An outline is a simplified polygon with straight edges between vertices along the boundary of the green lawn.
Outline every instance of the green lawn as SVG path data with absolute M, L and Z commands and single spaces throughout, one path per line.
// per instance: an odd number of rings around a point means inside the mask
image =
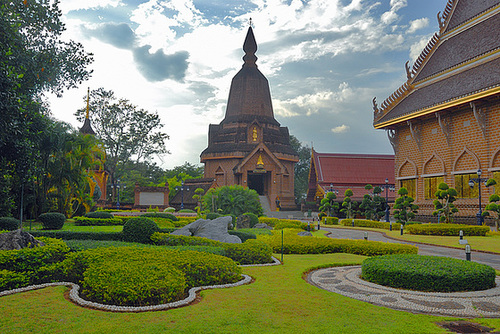
M 63 295 L 68 290 L 63 287 L 48 288 L 0 298 L 0 311 L 4 316 L 0 317 L 0 332 L 6 333 L 77 333 L 294 333 L 446 333 L 434 323 L 455 318 L 438 317 L 392 310 L 352 299 L 311 286 L 303 280 L 302 275 L 308 268 L 338 263 L 359 264 L 365 257 L 347 254 L 328 254 L 326 255 L 285 255 L 285 265 L 270 267 L 246 267 L 243 272 L 250 275 L 256 280 L 253 284 L 227 289 L 207 290 L 202 292 L 202 299 L 199 303 L 186 307 L 164 311 L 139 313 L 113 313 L 81 308 L 66 300 Z M 489 327 L 500 328 L 500 319 L 477 319 L 477 321 Z
M 453 247 L 463 249 L 465 245 L 459 245 L 459 236 L 437 236 L 415 235 L 404 233 L 402 237 L 400 234 L 400 230 L 395 230 L 391 231 L 382 229 L 359 227 L 355 227 L 335 225 L 324 225 L 324 227 L 331 228 L 356 229 L 359 230 L 367 230 L 384 233 L 393 238 L 408 241 L 426 243 L 436 245 Z M 490 233 L 485 236 L 463 236 L 467 240 L 473 250 L 479 250 L 491 252 L 500 253 L 500 233 Z
M 76 226 L 73 220 L 67 220 L 63 226 L 62 231 L 85 232 L 121 232 L 124 227 L 120 225 L 110 226 Z M 42 224 L 34 221 L 31 225 L 31 230 L 42 230 Z M 23 222 L 23 228 L 29 232 L 30 228 L 30 222 Z

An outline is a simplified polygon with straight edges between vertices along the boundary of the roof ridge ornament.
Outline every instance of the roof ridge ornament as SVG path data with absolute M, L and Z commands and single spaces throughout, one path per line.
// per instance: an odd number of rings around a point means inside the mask
M 256 44 L 254 33 L 253 35 L 252 22 L 250 18 L 250 23 L 243 47 L 245 54 L 243 58 L 245 62 L 242 67 L 257 67 L 256 62 L 258 58 L 254 55 L 257 50 L 257 42 Z

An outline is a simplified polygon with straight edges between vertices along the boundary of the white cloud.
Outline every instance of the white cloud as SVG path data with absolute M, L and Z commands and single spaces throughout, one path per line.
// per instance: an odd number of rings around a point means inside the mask
M 414 62 L 419 56 L 430 40 L 432 36 L 431 34 L 430 36 L 426 36 L 422 38 L 418 41 L 411 45 L 409 55 L 412 62 Z
M 331 129 L 332 132 L 337 134 L 342 133 L 349 132 L 347 131 L 351 128 L 350 127 L 344 124 L 341 125 Z
M 407 32 L 409 33 L 413 33 L 428 26 L 429 24 L 429 19 L 427 18 L 422 18 L 411 21 L 410 22 L 410 26 Z
M 75 10 L 95 8 L 104 8 L 109 6 L 116 7 L 121 4 L 121 0 L 84 0 L 86 1 L 78 0 L 62 0 L 59 7 L 64 15 L 70 11 Z
M 398 20 L 399 16 L 397 12 L 401 9 L 407 6 L 407 0 L 390 0 L 390 5 L 391 7 L 389 11 L 383 13 L 381 17 L 382 22 L 386 23 L 384 24 L 389 24 L 393 23 Z

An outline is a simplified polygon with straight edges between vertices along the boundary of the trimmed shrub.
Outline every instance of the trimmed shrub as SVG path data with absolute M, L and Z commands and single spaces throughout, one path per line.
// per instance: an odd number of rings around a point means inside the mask
M 157 248 L 115 247 L 88 250 L 71 254 L 64 263 L 66 270 L 71 281 L 82 284 L 82 296 L 94 301 L 109 304 L 135 306 L 150 305 L 171 302 L 184 297 L 189 287 L 233 283 L 241 279 L 241 270 L 233 260 L 217 255 L 192 251 L 169 250 Z
M 222 215 L 218 213 L 210 212 L 206 214 L 206 219 L 211 220 L 221 217 Z
M 115 217 L 109 212 L 101 211 L 96 211 L 94 212 L 90 212 L 85 214 L 84 216 L 88 218 L 98 218 L 111 219 Z
M 122 233 L 124 241 L 133 242 L 146 243 L 150 243 L 152 234 L 159 231 L 159 227 L 157 225 L 153 220 L 146 218 L 140 217 L 135 218 L 131 218 L 124 224 Z
M 60 262 L 64 260 L 70 249 L 62 240 L 41 237 L 37 239 L 46 244 L 43 246 L 13 250 L 0 251 L 0 271 L 4 271 L 14 272 L 15 274 L 3 272 L 3 279 L 7 281 L 7 277 L 11 277 L 16 281 L 15 285 L 23 284 L 23 286 L 34 284 L 38 284 L 60 280 L 62 277 Z M 11 288 L 8 282 L 4 281 L 5 286 L 0 284 L 0 290 Z
M 176 224 L 169 219 L 165 218 L 153 217 L 151 217 L 147 219 L 149 219 L 153 220 L 160 228 L 176 228 Z
M 164 213 L 166 212 L 161 213 L 157 212 L 149 212 L 142 215 L 141 216 L 141 217 L 154 218 L 163 218 L 171 220 L 172 222 L 180 220 L 176 217 L 176 216 L 170 213 Z
M 123 219 L 117 218 L 100 218 L 80 217 L 73 217 L 76 226 L 106 226 L 123 225 L 124 223 Z
M 196 213 L 194 210 L 190 209 L 182 209 L 177 212 L 181 213 Z
M 281 220 L 274 225 L 274 230 L 281 230 L 287 228 L 299 228 L 297 229 L 307 230 L 308 224 L 297 220 Z M 314 225 L 310 224 L 309 226 L 311 230 L 314 230 Z
M 358 219 L 354 219 L 354 226 L 357 227 L 362 227 L 377 228 L 390 230 L 390 223 L 377 221 Z M 342 226 L 352 226 L 352 219 L 345 219 L 340 222 Z M 394 230 L 398 230 L 402 227 L 400 223 L 392 223 L 392 229 Z
M 58 230 L 62 228 L 66 219 L 66 218 L 63 214 L 54 212 L 48 212 L 50 213 L 45 213 L 40 215 L 38 218 L 42 225 L 44 230 Z
M 0 217 L 0 230 L 6 230 L 10 231 L 18 229 L 21 227 L 21 221 L 12 217 Z
M 119 241 L 123 241 L 123 236 L 121 232 L 85 232 L 63 231 L 29 231 L 35 237 L 47 237 L 60 239 L 67 240 L 98 240 Z
M 164 212 L 170 213 L 174 213 L 176 211 L 174 207 L 168 207 L 164 209 Z
M 322 222 L 326 225 L 338 225 L 339 223 L 339 218 L 337 217 L 323 217 Z
M 245 242 L 250 239 L 256 239 L 256 235 L 252 233 L 246 232 L 239 230 L 230 230 L 229 229 L 228 234 L 237 236 L 242 240 L 240 241 Z
M 421 291 L 442 292 L 475 291 L 489 289 L 495 287 L 495 270 L 486 265 L 468 261 L 435 256 L 407 255 L 387 255 L 364 260 L 362 266 L 362 278 L 373 283 L 379 284 L 396 288 L 400 288 Z
M 259 220 L 258 216 L 253 213 L 250 212 L 242 214 L 242 216 L 246 216 L 249 217 L 250 228 L 253 228 L 258 222 L 259 224 Z
M 255 240 L 248 240 L 241 244 L 224 243 L 217 241 L 205 238 L 188 236 L 172 235 L 161 233 L 155 233 L 151 238 L 155 245 L 172 246 L 206 246 L 219 247 L 224 249 L 224 255 L 241 264 L 250 264 L 267 263 L 271 262 L 271 257 L 272 253 L 271 248 L 265 243 Z
M 459 236 L 459 231 L 462 230 L 464 236 L 485 236 L 491 229 L 487 226 L 480 226 L 456 224 L 450 224 L 442 223 L 440 224 L 415 224 L 407 227 L 407 229 L 410 234 L 427 235 L 450 236 Z
M 12 271 L 8 270 L 0 270 L 0 291 L 7 290 L 15 289 L 27 286 L 29 285 L 29 278 L 25 274 Z
M 369 256 L 373 256 L 391 254 L 417 254 L 418 248 L 412 245 L 389 243 L 373 241 L 328 238 L 318 237 L 301 237 L 297 235 L 298 229 L 284 229 L 284 235 L 283 252 L 286 254 L 316 254 L 339 253 L 346 253 Z M 281 233 L 277 231 L 273 231 L 273 236 L 265 235 L 259 235 L 256 239 L 266 243 L 272 247 L 273 252 L 277 253 L 281 252 Z

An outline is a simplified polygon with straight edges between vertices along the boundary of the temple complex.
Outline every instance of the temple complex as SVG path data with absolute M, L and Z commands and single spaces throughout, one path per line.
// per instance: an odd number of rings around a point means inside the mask
M 255 53 L 257 46 L 251 25 L 247 33 L 243 48 L 245 53 L 243 66 L 232 80 L 225 117 L 219 124 L 209 124 L 208 146 L 201 154 L 201 161 L 204 165 L 204 177 L 213 179 L 217 186 L 239 185 L 256 190 L 263 198 L 268 200 L 272 210 L 276 210 L 278 205 L 284 209 L 296 207 L 294 199 L 294 166 L 298 159 L 298 155 L 292 148 L 290 144 L 288 128 L 280 126 L 274 116 L 268 79 L 257 69 Z
M 434 209 L 433 202 L 438 183 L 444 182 L 458 191 L 458 200 L 454 203 L 459 210 L 456 221 L 475 223 L 479 221 L 476 216 L 480 209 L 480 203 L 483 208 L 491 194 L 500 192 L 500 0 L 473 1 L 461 0 L 449 0 L 443 12 L 438 13 L 439 32 L 434 35 L 412 66 L 405 64 L 407 80 L 379 106 L 374 98 L 373 103 L 375 129 L 386 129 L 395 153 L 395 169 L 396 189 L 405 186 L 419 207 L 420 220 L 431 221 L 431 214 Z M 489 178 L 497 179 L 497 186 L 486 188 L 483 181 Z

